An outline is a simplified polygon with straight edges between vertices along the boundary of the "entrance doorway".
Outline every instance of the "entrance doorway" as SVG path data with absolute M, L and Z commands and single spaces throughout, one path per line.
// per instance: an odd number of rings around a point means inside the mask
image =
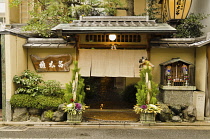
M 86 88 L 86 97 L 85 102 L 88 107 L 89 105 L 91 109 L 132 109 L 135 102 L 130 102 L 126 101 L 124 91 L 126 87 L 125 82 L 126 78 L 122 77 L 87 77 L 89 78 L 84 78 L 85 80 Z

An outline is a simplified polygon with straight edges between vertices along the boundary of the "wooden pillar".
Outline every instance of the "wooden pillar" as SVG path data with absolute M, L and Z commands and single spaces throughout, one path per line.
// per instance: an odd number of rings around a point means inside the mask
M 80 40 L 81 42 L 80 37 L 80 35 L 75 35 L 76 46 L 75 44 L 76 48 L 76 60 L 78 61 L 79 54 L 80 44 Z
M 1 44 L 1 89 L 2 101 L 1 99 L 2 103 L 2 117 L 3 121 L 6 121 L 6 77 L 5 62 L 5 35 L 1 35 L 0 37 L 1 41 L 0 40 Z
M 210 117 L 210 46 L 207 46 L 207 81 L 206 90 L 205 94 L 206 92 L 205 99 L 205 115 L 206 117 Z
M 150 62 L 151 56 L 151 47 L 150 43 L 151 39 L 151 35 L 147 35 L 147 44 L 146 48 L 147 52 L 147 58 Z

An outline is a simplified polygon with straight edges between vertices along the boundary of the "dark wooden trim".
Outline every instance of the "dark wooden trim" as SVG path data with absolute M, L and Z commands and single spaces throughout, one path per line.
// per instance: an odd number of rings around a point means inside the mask
M 111 44 L 81 44 L 80 43 L 79 48 L 85 48 L 89 49 L 91 48 L 95 48 L 98 49 L 96 48 L 101 49 L 110 49 L 111 48 Z M 130 44 L 132 45 L 126 44 L 115 44 L 117 45 L 117 49 L 145 49 L 148 47 L 145 45 L 136 45 Z
M 0 40 L 1 38 L 1 75 L 2 79 L 1 77 L 2 83 L 2 89 L 1 87 L 2 91 L 1 89 L 2 93 L 2 120 L 5 121 L 6 121 L 6 72 L 5 57 L 5 35 L 1 35 Z

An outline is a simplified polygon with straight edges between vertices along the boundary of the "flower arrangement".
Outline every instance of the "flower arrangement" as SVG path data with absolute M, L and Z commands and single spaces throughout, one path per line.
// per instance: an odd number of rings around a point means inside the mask
M 142 106 L 136 105 L 134 106 L 134 110 L 137 114 L 144 113 L 156 113 L 154 114 L 159 113 L 160 113 L 162 109 L 157 106 L 153 104 L 149 104 L 147 105 L 140 105 Z
M 81 114 L 83 114 L 81 113 L 85 110 L 85 106 L 80 103 L 77 103 L 73 102 L 68 104 L 66 103 L 64 104 L 63 109 L 64 111 L 72 115 Z

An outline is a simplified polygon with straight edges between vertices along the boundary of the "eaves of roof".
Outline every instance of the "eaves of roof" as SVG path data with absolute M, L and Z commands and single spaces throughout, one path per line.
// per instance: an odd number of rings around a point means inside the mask
M 161 33 L 176 32 L 176 29 L 166 23 L 156 23 L 155 20 L 151 20 L 146 16 L 87 16 L 85 17 L 80 17 L 80 20 L 75 20 L 71 23 L 65 24 L 60 24 L 51 29 L 52 31 L 56 31 L 58 32 L 75 34 L 88 33 L 155 33 L 153 32 Z
M 66 41 L 62 38 L 28 38 L 27 43 L 26 43 L 22 46 L 25 48 L 74 48 L 75 44 L 76 43 L 67 43 L 67 41 Z
M 60 24 L 50 30 L 55 31 L 60 31 L 63 33 L 81 34 L 84 33 L 129 33 L 127 32 L 132 33 L 169 33 L 176 32 L 176 29 L 175 29 L 167 24 L 165 23 L 161 23 L 163 24 L 158 24 L 154 26 L 126 26 L 128 27 L 120 26 L 102 26 L 104 27 L 98 26 L 87 26 L 89 27 L 83 26 L 72 26 L 69 24 Z
M 152 48 L 183 48 L 200 47 L 205 46 L 205 45 L 210 43 L 210 39 L 206 40 L 206 36 L 201 36 L 203 37 L 193 38 L 171 38 L 157 39 L 153 39 L 151 42 L 150 40 L 150 44 Z
M 1 31 L 0 34 L 4 35 L 8 35 L 8 34 L 16 36 L 23 38 L 27 38 L 32 37 L 32 35 L 24 34 L 14 32 L 8 31 Z
M 192 63 L 179 58 L 172 58 L 171 60 L 164 62 L 158 65 L 162 65 L 160 66 L 164 65 L 163 66 L 167 65 L 178 62 L 182 62 L 188 65 L 194 65 Z
M 8 25 L 8 27 L 4 27 L 6 28 L 2 30 L 1 29 L 0 34 L 6 34 L 4 35 L 9 34 L 17 36 L 24 38 L 29 38 L 35 36 L 37 36 L 37 34 L 32 32 L 33 31 L 24 31 L 23 32 L 22 27 L 26 25 L 27 24 L 10 24 L 12 25 Z
M 205 40 L 198 42 L 193 43 L 188 46 L 192 47 L 201 47 L 205 45 L 210 43 L 210 39 L 206 40 Z

